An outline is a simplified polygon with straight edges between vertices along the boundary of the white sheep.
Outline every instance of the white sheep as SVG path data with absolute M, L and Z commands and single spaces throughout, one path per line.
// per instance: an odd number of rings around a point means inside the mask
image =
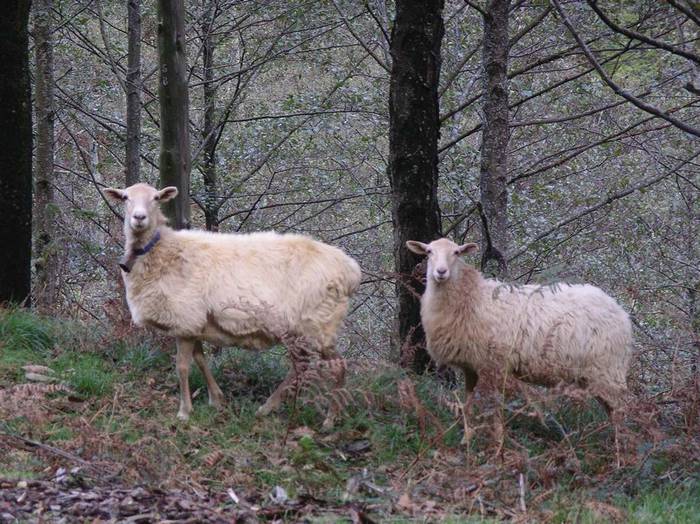
M 475 387 L 480 371 L 491 368 L 511 373 L 522 381 L 542 385 L 571 384 L 588 390 L 603 404 L 609 415 L 621 407 L 627 392 L 626 378 L 631 358 L 632 331 L 629 316 L 617 302 L 598 288 L 590 285 L 512 286 L 487 278 L 459 257 L 479 249 L 475 243 L 459 245 L 444 238 L 427 244 L 409 240 L 406 245 L 413 253 L 428 256 L 426 289 L 421 301 L 421 320 L 425 332 L 428 352 L 438 364 L 450 365 L 463 371 L 465 380 L 465 405 Z M 467 432 L 465 416 L 465 438 Z
M 175 231 L 168 227 L 159 206 L 177 195 L 177 188 L 169 187 L 159 190 L 141 182 L 126 189 L 106 188 L 104 194 L 125 204 L 124 230 L 126 239 L 125 255 L 120 264 L 129 308 L 136 325 L 152 327 L 176 338 L 177 348 L 176 365 L 180 387 L 179 419 L 188 420 L 192 407 L 188 376 L 193 358 L 206 378 L 210 405 L 221 406 L 223 394 L 209 369 L 202 350 L 202 340 L 222 345 L 237 345 L 251 349 L 263 349 L 280 342 L 281 334 L 301 337 L 325 361 L 339 358 L 335 350 L 338 328 L 346 316 L 349 298 L 359 285 L 361 274 L 358 264 L 341 250 L 305 236 L 270 232 L 247 234 L 224 234 L 190 230 Z M 294 376 L 294 369 L 259 409 L 258 414 L 265 415 L 278 408 Z M 324 422 L 325 426 L 332 425 L 334 412 Z M 341 387 L 344 378 L 341 373 L 337 386 Z

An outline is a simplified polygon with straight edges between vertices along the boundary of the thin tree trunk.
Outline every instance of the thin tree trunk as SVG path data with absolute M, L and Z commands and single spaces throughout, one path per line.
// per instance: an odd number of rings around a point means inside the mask
M 430 359 L 425 349 L 425 337 L 420 321 L 420 305 L 416 293 L 423 293 L 423 284 L 415 269 L 420 260 L 404 247 L 407 240 L 430 241 L 440 236 L 441 223 L 437 197 L 438 177 L 438 158 L 437 153 L 439 130 L 438 86 L 441 63 L 440 54 L 444 28 L 442 14 L 445 0 L 398 0 L 396 4 L 396 16 L 391 39 L 392 67 L 390 89 L 390 155 L 388 172 L 392 191 L 392 214 L 394 229 L 394 253 L 397 278 L 399 344 L 402 349 L 401 362 L 419 372 L 424 371 Z
M 509 49 L 508 20 L 510 0 L 490 0 L 483 17 L 484 23 L 483 48 L 484 91 L 483 104 L 483 124 L 480 172 L 480 199 L 482 211 L 482 271 L 495 276 L 504 276 L 507 272 L 507 254 L 509 246 L 509 237 L 507 215 L 507 150 L 509 139 L 509 121 L 507 69 Z
M 140 144 L 141 120 L 141 0 L 127 0 L 128 22 L 128 48 L 126 81 L 127 97 L 126 120 L 127 127 L 126 132 L 127 137 L 126 144 L 125 181 L 127 187 L 137 183 L 140 177 Z
M 32 137 L 28 42 L 29 0 L 9 0 L 3 3 L 3 13 L 0 17 L 0 137 L 0 165 L 3 171 L 0 182 L 0 247 L 0 303 L 11 302 L 28 304 L 31 272 L 32 210 Z
M 58 281 L 57 260 L 54 235 L 55 204 L 53 187 L 54 177 L 54 86 L 53 46 L 51 22 L 52 0 L 34 0 L 35 86 L 36 133 L 37 139 L 36 151 L 34 212 L 35 218 L 35 252 L 34 263 L 36 279 L 34 295 L 36 305 L 40 311 L 48 312 L 54 307 L 57 299 Z
M 162 186 L 176 186 L 180 194 L 164 206 L 164 213 L 176 229 L 188 228 L 190 224 L 189 189 L 191 159 L 188 123 L 188 110 L 189 106 L 186 70 L 186 47 L 184 25 L 185 8 L 183 0 L 158 0 L 158 46 L 160 71 L 159 82 L 161 151 L 160 156 L 160 178 Z
M 697 270 L 689 274 L 687 278 L 688 286 L 686 290 L 687 306 L 690 328 L 690 332 L 694 353 L 694 361 L 692 367 L 693 374 L 692 378 L 697 395 L 700 395 L 700 281 Z M 692 192 L 692 188 L 682 185 L 678 187 L 687 190 L 682 199 L 686 209 L 676 215 L 681 215 L 682 219 L 680 231 L 685 241 L 686 247 L 685 258 L 690 261 L 697 260 L 700 253 L 698 242 L 700 235 L 700 199 L 698 195 Z M 688 426 L 693 427 L 693 423 Z
M 204 123 L 202 132 L 203 146 L 203 180 L 205 189 L 204 208 L 206 229 L 212 231 L 218 230 L 217 180 L 216 161 L 217 134 L 215 130 L 215 107 L 216 87 L 213 80 L 214 76 L 213 66 L 214 56 L 214 46 L 211 33 L 215 6 L 215 2 L 209 2 L 208 11 L 202 24 L 203 44 L 203 73 L 204 77 L 203 90 L 205 108 L 204 113 Z
M 700 279 L 693 284 L 690 284 L 687 290 L 687 299 L 692 342 L 695 352 L 695 360 L 693 369 L 695 374 L 695 383 L 700 393 Z

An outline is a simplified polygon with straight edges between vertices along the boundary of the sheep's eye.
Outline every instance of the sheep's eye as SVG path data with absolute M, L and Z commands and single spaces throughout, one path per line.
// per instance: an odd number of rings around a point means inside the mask
M 129 199 L 128 195 L 123 195 L 122 198 L 123 201 L 128 201 Z
M 459 255 L 460 254 L 459 250 L 455 250 L 454 253 L 455 255 Z
M 432 250 L 431 249 L 427 249 L 426 252 L 428 255 L 432 254 Z
M 156 195 L 152 198 L 156 201 L 160 200 L 160 199 L 159 195 Z

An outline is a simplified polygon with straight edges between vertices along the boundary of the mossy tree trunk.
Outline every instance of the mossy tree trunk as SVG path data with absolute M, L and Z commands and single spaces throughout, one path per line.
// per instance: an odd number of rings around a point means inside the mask
M 128 49 L 126 82 L 127 96 L 126 119 L 127 129 L 125 173 L 126 173 L 125 181 L 127 187 L 137 183 L 140 177 L 140 144 L 141 122 L 141 0 L 127 0 L 128 20 Z
M 216 155 L 218 136 L 215 124 L 216 96 L 216 86 L 214 82 L 214 55 L 215 45 L 212 34 L 216 6 L 214 1 L 210 1 L 202 23 L 203 82 L 204 108 L 204 120 L 202 129 L 203 151 L 203 163 L 202 170 L 205 193 L 203 204 L 204 204 L 205 224 L 207 230 L 214 231 L 218 230 L 218 215 Z
M 27 300 L 30 294 L 32 225 L 32 134 L 28 42 L 29 0 L 7 0 L 3 5 L 3 13 L 0 17 L 0 131 L 0 165 L 3 171 L 0 180 L 0 246 L 0 303 L 11 302 L 28 304 Z
M 508 23 L 510 0 L 489 0 L 483 15 L 484 26 L 482 52 L 484 92 L 483 101 L 483 124 L 480 171 L 480 202 L 483 213 L 482 220 L 482 270 L 493 276 L 504 276 L 507 272 L 507 254 L 509 246 L 509 236 L 507 216 L 508 197 L 507 192 L 507 152 L 509 137 L 508 79 L 507 74 L 509 47 Z
M 54 71 L 52 29 L 51 18 L 52 0 L 34 0 L 33 10 L 34 18 L 35 83 L 36 147 L 34 217 L 35 221 L 35 254 L 34 258 L 35 278 L 34 298 L 38 310 L 46 312 L 51 311 L 55 306 L 58 296 L 58 259 L 56 251 L 55 226 L 55 213 L 57 208 L 54 199 L 54 113 L 55 109 L 54 96 Z
M 396 5 L 396 16 L 391 36 L 391 51 L 392 61 L 389 108 L 390 118 L 390 154 L 388 170 L 392 193 L 392 215 L 394 230 L 394 253 L 397 278 L 398 318 L 398 332 L 402 363 L 418 372 L 424 371 L 429 361 L 425 346 L 425 337 L 420 321 L 420 305 L 418 297 L 424 291 L 420 276 L 414 271 L 420 260 L 404 247 L 407 240 L 431 241 L 440 236 L 441 226 L 440 213 L 437 199 L 439 118 L 438 89 L 441 61 L 441 45 L 444 29 L 442 14 L 445 0 L 397 0 Z
M 185 8 L 183 0 L 158 0 L 158 47 L 160 72 L 159 77 L 160 121 L 161 149 L 160 156 L 160 178 L 162 186 L 176 186 L 179 191 L 179 196 L 164 205 L 164 212 L 171 224 L 177 229 L 189 228 L 190 222 L 189 189 L 191 159 L 188 123 L 188 111 L 189 107 L 186 68 L 186 45 L 184 27 Z

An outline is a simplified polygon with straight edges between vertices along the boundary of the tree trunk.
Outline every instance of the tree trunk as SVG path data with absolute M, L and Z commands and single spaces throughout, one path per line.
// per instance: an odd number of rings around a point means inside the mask
M 483 271 L 493 276 L 505 276 L 507 272 L 507 253 L 509 245 L 507 214 L 507 150 L 509 139 L 509 119 L 507 70 L 509 49 L 508 20 L 510 0 L 490 0 L 484 16 L 483 55 L 484 94 L 483 101 L 483 125 L 480 172 L 480 199 L 482 211 L 482 255 L 481 266 Z
M 203 87 L 204 103 L 205 107 L 204 114 L 204 123 L 202 132 L 203 146 L 203 166 L 202 171 L 205 190 L 204 207 L 206 229 L 212 231 L 218 230 L 217 176 L 216 169 L 216 157 L 217 135 L 215 131 L 215 107 L 216 87 L 213 80 L 214 45 L 211 33 L 215 6 L 214 2 L 210 2 L 207 13 L 202 24 L 203 46 L 203 74 L 204 78 Z
M 140 177 L 140 143 L 141 121 L 141 13 L 140 6 L 141 0 L 127 0 L 128 22 L 128 46 L 126 88 L 127 106 L 126 111 L 127 137 L 126 144 L 125 181 L 127 187 L 137 183 Z
M 392 193 L 392 215 L 394 230 L 394 252 L 397 277 L 398 331 L 402 363 L 418 372 L 424 371 L 429 361 L 425 346 L 425 337 L 420 321 L 420 306 L 418 297 L 424 290 L 421 277 L 415 270 L 420 260 L 404 246 L 407 240 L 430 241 L 440 236 L 441 223 L 437 197 L 439 120 L 438 89 L 441 62 L 440 55 L 444 27 L 442 18 L 443 0 L 397 0 L 396 5 L 396 16 L 391 38 L 392 67 L 390 89 L 390 157 L 388 170 Z
M 57 260 L 54 237 L 55 204 L 53 187 L 54 177 L 54 76 L 51 16 L 52 0 L 34 0 L 34 12 L 35 72 L 36 149 L 34 213 L 35 219 L 35 255 L 34 259 L 36 280 L 34 295 L 36 305 L 40 311 L 47 312 L 53 308 L 57 300 L 58 276 Z
M 690 329 L 695 356 L 693 367 L 695 383 L 700 394 L 700 303 L 700 279 L 693 284 L 689 284 L 687 291 L 687 298 L 689 313 Z
M 9 0 L 3 4 L 3 14 L 0 18 L 0 115 L 0 164 L 3 171 L 0 182 L 0 246 L 0 303 L 11 302 L 27 304 L 30 292 L 32 224 L 32 137 L 28 42 L 28 25 L 30 6 L 30 0 Z
M 188 123 L 188 90 L 186 72 L 186 47 L 184 25 L 185 8 L 183 0 L 158 0 L 158 46 L 160 71 L 159 82 L 161 151 L 160 156 L 160 178 L 162 186 L 176 186 L 179 191 L 178 197 L 164 204 L 164 212 L 175 229 L 189 228 L 190 222 L 189 191 L 190 168 L 191 162 Z

